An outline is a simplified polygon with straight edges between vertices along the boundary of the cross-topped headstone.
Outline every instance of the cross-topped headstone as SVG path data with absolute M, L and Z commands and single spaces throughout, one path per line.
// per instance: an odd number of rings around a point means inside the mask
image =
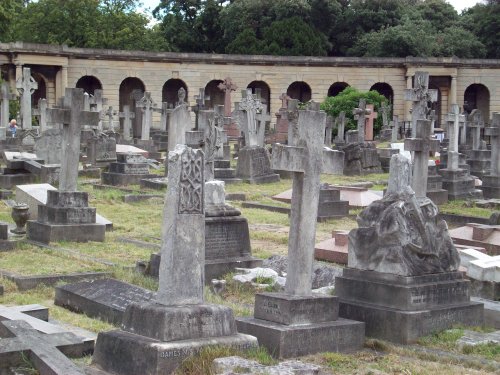
M 84 95 L 84 109 L 85 111 L 89 111 L 91 110 L 90 103 L 90 97 L 89 93 L 85 92 Z
M 142 118 L 142 123 L 141 140 L 149 140 L 150 136 L 150 129 L 152 124 L 153 112 L 157 105 L 151 98 L 151 93 L 146 91 L 143 96 L 140 100 L 136 102 L 136 107 L 141 109 L 143 115 Z
M 460 123 L 459 132 L 459 144 L 462 145 L 466 145 L 467 143 L 467 130 L 469 126 L 469 121 L 468 116 L 466 112 L 462 112 L 462 113 L 465 117 L 465 121 L 464 121 Z
M 118 115 L 117 114 L 117 111 L 113 110 L 113 106 L 109 106 L 109 108 L 103 112 L 104 114 L 108 119 L 108 130 L 115 132 L 114 121 L 114 116 Z
M 225 114 L 226 118 L 231 116 L 231 92 L 236 91 L 238 87 L 237 86 L 237 85 L 233 83 L 231 78 L 227 77 L 223 82 L 218 85 L 218 88 L 223 91 L 224 91 L 225 95 L 224 108 L 225 106 Z
M 28 130 L 32 128 L 31 98 L 32 95 L 38 87 L 36 80 L 31 76 L 31 69 L 24 67 L 23 70 L 23 75 L 18 79 L 16 83 L 16 87 L 21 96 L 20 104 L 21 108 L 21 113 L 22 125 L 23 129 Z
M 53 122 L 63 124 L 62 160 L 60 174 L 59 191 L 77 191 L 77 186 L 81 129 L 83 124 L 87 124 L 93 126 L 97 126 L 100 118 L 99 113 L 84 111 L 83 108 L 84 104 L 83 89 L 74 89 L 66 88 L 63 108 L 57 108 L 49 109 L 48 113 Z
M 166 306 L 203 303 L 205 251 L 204 171 L 204 156 L 202 151 L 198 149 L 192 149 L 184 145 L 177 145 L 173 151 L 169 152 L 168 163 L 169 182 L 165 202 L 163 217 L 164 218 L 159 276 L 159 286 L 156 299 L 158 303 Z
M 389 125 L 389 117 L 388 119 L 389 113 L 389 105 L 384 102 L 383 102 L 380 107 L 382 113 L 383 127 L 387 128 Z
M 286 118 L 288 122 L 288 135 L 287 133 L 288 144 L 291 144 L 291 140 L 296 139 L 298 135 L 298 126 L 299 110 L 298 108 L 299 104 L 299 100 L 295 99 L 287 99 L 287 109 L 283 113 Z
M 451 105 L 451 111 L 446 117 L 448 132 L 449 143 L 447 152 L 448 156 L 448 164 L 447 168 L 451 170 L 457 170 L 459 167 L 459 153 L 458 149 L 459 137 L 459 132 L 460 124 L 465 122 L 465 116 L 460 114 L 459 106 L 456 104 Z
M 246 146 L 264 146 L 264 137 L 265 125 L 257 121 L 257 113 L 263 111 L 264 107 L 260 101 L 256 99 L 254 93 L 253 95 L 250 89 L 242 91 L 242 99 L 237 108 L 242 112 L 241 118 L 242 122 L 240 126 L 244 134 Z
M 93 111 L 97 112 L 100 114 L 100 118 L 101 117 L 97 126 L 99 131 L 103 131 L 102 124 L 102 119 L 104 116 L 103 109 L 104 107 L 107 103 L 107 99 L 103 97 L 103 90 L 101 89 L 96 89 L 95 91 L 94 89 L 94 94 L 89 96 L 90 110 Z M 84 125 L 88 125 L 90 124 L 86 124 Z
M 5 327 L 2 331 L 7 331 L 12 337 L 0 339 L 0 359 L 4 358 L 5 363 L 10 363 L 14 366 L 22 364 L 23 353 L 33 364 L 35 369 L 39 370 L 42 375 L 47 374 L 84 375 L 84 372 L 77 367 L 71 360 L 64 355 L 61 351 L 71 353 L 72 349 L 71 347 L 81 345 L 81 339 L 72 333 L 66 332 L 67 333 L 46 334 L 40 333 L 31 327 L 28 323 L 18 320 L 0 322 Z
M 393 143 L 397 142 L 398 138 L 399 131 L 400 127 L 399 122 L 399 117 L 396 115 L 393 116 L 393 120 L 391 123 L 392 132 L 391 133 L 391 142 Z
M 354 119 L 357 120 L 358 142 L 363 143 L 365 142 L 365 116 L 370 114 L 371 110 L 366 108 L 366 100 L 364 99 L 360 99 L 358 108 L 355 108 L 353 111 Z
M 369 141 L 373 141 L 374 137 L 374 120 L 378 118 L 378 114 L 374 109 L 374 105 L 369 103 L 366 107 L 369 112 L 366 117 L 365 132 L 365 140 Z
M 199 88 L 199 94 L 194 96 L 195 102 L 196 104 L 191 107 L 191 109 L 195 114 L 195 130 L 198 130 L 199 126 L 198 118 L 198 114 L 200 110 L 204 110 L 207 102 L 210 101 L 210 96 L 206 95 L 205 94 L 205 89 L 203 88 Z
M 279 98 L 282 104 L 281 103 L 281 108 L 283 109 L 287 109 L 288 107 L 288 101 L 292 98 L 286 94 L 288 93 L 282 93 Z
M 414 152 L 413 161 L 412 183 L 411 186 L 415 193 L 416 198 L 425 198 L 427 189 L 428 169 L 429 152 L 435 152 L 439 151 L 439 141 L 431 138 L 432 132 L 430 120 L 418 120 L 417 125 L 417 134 L 416 138 L 410 138 L 406 139 L 404 145 L 406 151 Z
M 9 122 L 9 104 L 10 100 L 15 100 L 16 96 L 10 92 L 10 85 L 6 82 L 1 82 L 1 89 L 0 98 L 1 102 L 0 113 L 0 127 L 7 127 Z M 5 139 L 5 131 L 2 134 L 3 139 Z
M 307 296 L 311 294 L 312 267 L 314 255 L 315 236 L 320 186 L 320 173 L 329 171 L 325 170 L 326 165 L 334 165 L 324 161 L 334 156 L 335 152 L 324 147 L 324 133 L 326 117 L 325 111 L 307 110 L 299 110 L 298 121 L 298 131 L 295 139 L 289 139 L 290 146 L 285 146 L 278 143 L 273 145 L 272 160 L 272 169 L 277 170 L 285 170 L 293 173 L 293 185 L 288 254 L 288 268 L 285 292 L 292 295 Z
M 325 130 L 325 135 L 324 142 L 325 146 L 330 147 L 331 147 L 332 131 L 334 125 L 334 121 L 332 117 L 333 116 L 327 115 L 326 119 Z
M 48 128 L 47 119 L 47 114 L 48 104 L 46 99 L 42 98 L 38 100 L 38 108 L 34 108 L 32 112 L 33 116 L 38 117 L 39 130 L 40 134 Z
M 165 132 L 169 131 L 168 130 L 168 126 L 169 116 L 172 111 L 171 105 L 167 102 L 162 102 L 161 104 L 161 108 L 155 108 L 154 111 L 160 113 L 160 131 Z
M 126 140 L 131 140 L 132 138 L 132 121 L 135 117 L 135 112 L 131 112 L 130 109 L 129 105 L 124 105 L 123 108 L 123 112 L 119 112 L 118 115 L 119 118 L 123 118 L 123 139 Z
M 437 102 L 438 98 L 438 91 L 434 89 L 429 89 L 429 72 L 416 71 L 414 78 L 414 88 L 405 90 L 405 101 L 412 101 L 412 137 L 416 137 L 416 132 L 417 120 L 422 119 L 427 119 L 430 112 L 429 102 Z
M 474 109 L 469 116 L 469 123 L 468 127 L 472 128 L 471 129 L 472 137 L 472 150 L 481 150 L 481 128 L 484 128 L 485 124 L 482 112 L 478 109 Z
M 491 169 L 490 176 L 500 177 L 500 112 L 493 112 L 492 115 L 491 126 L 485 128 L 485 135 L 490 137 L 491 149 Z
M 337 117 L 336 116 L 335 122 L 337 130 L 337 141 L 341 143 L 345 142 L 345 134 L 344 136 L 345 130 L 345 112 L 341 111 Z
M 168 150 L 172 151 L 175 149 L 177 144 L 185 144 L 186 140 L 185 136 L 186 132 L 191 129 L 191 117 L 189 113 L 189 108 L 187 104 L 184 100 L 185 96 L 185 91 L 182 87 L 178 93 L 179 101 L 178 99 L 178 104 L 172 111 L 170 115 L 170 120 L 168 126 Z

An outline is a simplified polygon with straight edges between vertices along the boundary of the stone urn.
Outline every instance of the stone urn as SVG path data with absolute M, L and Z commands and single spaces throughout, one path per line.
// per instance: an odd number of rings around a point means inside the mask
M 12 233 L 17 234 L 26 234 L 25 225 L 28 220 L 30 215 L 29 210 L 29 205 L 21 203 L 16 205 L 12 207 L 12 212 L 11 216 L 16 224 L 16 228 L 11 230 Z

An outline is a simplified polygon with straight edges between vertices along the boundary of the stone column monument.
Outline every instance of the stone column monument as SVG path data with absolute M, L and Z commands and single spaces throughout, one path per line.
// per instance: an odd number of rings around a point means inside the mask
M 429 103 L 437 102 L 438 98 L 438 91 L 434 89 L 429 89 L 429 72 L 415 71 L 413 88 L 405 90 L 405 101 L 412 101 L 412 110 L 411 114 L 412 128 L 412 137 L 416 137 L 417 125 L 417 121 L 423 119 L 428 119 L 430 111 Z
M 223 306 L 204 303 L 205 224 L 203 151 L 191 149 L 184 145 L 177 145 L 176 149 L 169 153 L 169 182 L 165 200 L 160 269 L 158 293 L 155 302 L 133 303 L 128 306 L 123 319 L 122 329 L 98 334 L 93 360 L 94 363 L 106 371 L 122 375 L 151 374 L 172 374 L 183 360 L 207 346 L 230 346 L 240 349 L 255 347 L 257 342 L 254 337 L 237 333 L 232 310 Z
M 31 75 L 31 68 L 23 68 L 23 75 L 18 80 L 16 84 L 16 88 L 21 96 L 20 102 L 21 110 L 21 125 L 24 130 L 29 130 L 32 128 L 31 97 L 34 92 L 38 89 L 38 85 L 35 79 Z
M 483 183 L 482 187 L 484 198 L 493 198 L 500 199 L 500 113 L 494 112 L 492 115 L 491 126 L 486 128 L 485 129 L 485 135 L 490 137 L 491 147 L 491 170 L 489 174 L 483 176 Z
M 486 143 L 481 138 L 481 130 L 485 128 L 485 123 L 482 112 L 478 109 L 474 109 L 469 116 L 469 128 L 471 129 L 472 141 L 472 149 L 467 151 L 467 163 L 470 167 L 470 174 L 480 178 L 480 179 L 489 172 L 490 168 L 491 151 L 486 148 Z

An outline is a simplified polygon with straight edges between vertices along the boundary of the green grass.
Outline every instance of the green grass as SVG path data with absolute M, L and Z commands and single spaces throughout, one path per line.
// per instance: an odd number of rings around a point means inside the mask
M 462 200 L 457 200 L 455 201 L 450 201 L 445 204 L 439 206 L 440 212 L 459 215 L 464 216 L 469 216 L 485 218 L 489 218 L 494 211 L 491 209 L 476 207 L 466 201 Z

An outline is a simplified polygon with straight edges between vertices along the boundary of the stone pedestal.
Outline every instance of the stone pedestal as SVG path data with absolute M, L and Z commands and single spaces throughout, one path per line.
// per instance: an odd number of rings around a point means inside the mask
M 239 182 L 243 181 L 239 178 L 236 178 L 236 171 L 233 167 L 231 169 L 230 160 L 220 160 L 216 159 L 214 162 L 214 178 L 217 180 L 224 181 L 226 184 L 231 183 Z
M 365 321 L 366 327 L 366 336 L 378 338 L 404 344 L 415 342 L 418 338 L 441 330 L 448 329 L 457 324 L 472 326 L 479 326 L 483 324 L 483 304 L 470 302 L 469 289 L 470 282 L 464 279 L 460 272 L 448 272 L 416 276 L 403 276 L 399 275 L 345 268 L 343 276 L 336 278 L 336 293 L 340 300 L 339 316 L 346 318 Z
M 481 179 L 485 175 L 489 173 L 491 162 L 491 150 L 472 150 L 468 152 L 467 164 L 470 166 L 470 171 L 471 175 L 475 176 Z
M 149 173 L 148 165 L 144 156 L 137 153 L 117 153 L 117 162 L 114 162 L 109 165 L 109 171 L 101 173 L 101 180 L 103 184 L 118 186 L 123 185 L 140 184 L 141 179 L 153 178 L 158 176 Z
M 351 143 L 341 149 L 345 152 L 344 165 L 344 175 L 361 175 L 373 173 L 382 173 L 382 169 L 376 147 L 371 143 Z
M 470 175 L 466 169 L 459 168 L 455 170 L 447 169 L 441 169 L 439 172 L 443 178 L 442 183 L 443 188 L 448 191 L 448 199 L 453 200 L 471 198 L 482 198 L 482 191 L 475 188 L 475 179 Z
M 248 349 L 257 346 L 257 339 L 237 332 L 232 310 L 224 306 L 202 304 L 192 305 L 167 306 L 152 302 L 148 303 L 132 303 L 127 307 L 124 317 L 121 330 L 99 333 L 93 357 L 93 363 L 104 370 L 114 373 L 124 375 L 150 374 L 161 375 L 172 374 L 175 370 L 186 358 L 195 354 L 205 347 L 221 345 L 232 347 L 236 349 Z
M 98 136 L 94 136 L 87 140 L 87 162 L 93 166 L 98 167 L 107 167 L 111 163 L 116 161 L 116 139 L 113 137 L 102 135 Z
M 152 132 L 152 138 L 153 139 L 156 150 L 160 152 L 164 152 L 168 151 L 168 133 L 163 131 Z
M 426 196 L 433 201 L 435 205 L 440 205 L 448 202 L 448 191 L 442 188 L 443 183 L 442 182 L 442 177 L 437 172 L 437 166 L 429 166 L 428 170 L 427 191 Z
M 254 183 L 256 184 L 278 182 L 280 179 L 279 175 L 273 172 L 271 168 L 270 159 L 268 152 L 264 147 L 256 146 L 245 146 L 239 150 L 238 157 L 238 162 L 236 172 L 236 176 L 250 183 Z
M 320 187 L 318 210 L 317 218 L 318 222 L 325 221 L 334 218 L 339 218 L 344 217 L 349 215 L 349 201 L 340 199 L 340 190 L 331 186 L 325 184 Z
M 482 190 L 484 198 L 489 198 L 487 199 L 496 198 L 496 199 L 500 198 L 500 176 L 496 176 L 486 175 L 482 177 Z
M 364 323 L 338 318 L 338 310 L 339 306 L 337 297 L 327 296 L 297 296 L 281 293 L 264 293 L 256 295 L 254 313 L 254 318 L 236 318 L 238 331 L 256 336 L 260 345 L 266 347 L 275 358 L 289 358 L 321 352 L 348 352 L 358 350 L 362 347 L 364 340 Z
M 102 242 L 104 241 L 106 225 L 96 223 L 96 209 L 88 207 L 88 193 L 84 192 L 72 192 L 52 190 L 47 190 L 47 204 L 38 206 L 38 216 L 37 220 L 31 220 L 27 222 L 27 238 L 31 240 L 46 243 L 57 241 L 73 241 L 80 242 L 95 241 Z
M 150 139 L 146 140 L 138 139 L 134 139 L 134 143 L 137 147 L 145 150 L 148 151 L 149 157 L 149 158 L 153 159 L 157 159 L 161 158 L 161 154 L 158 150 L 155 144 L 155 141 Z
M 390 158 L 391 160 L 392 155 L 397 154 L 399 153 L 399 149 L 387 148 L 378 148 L 377 151 L 379 158 L 380 164 L 382 168 L 383 172 L 389 172 Z

